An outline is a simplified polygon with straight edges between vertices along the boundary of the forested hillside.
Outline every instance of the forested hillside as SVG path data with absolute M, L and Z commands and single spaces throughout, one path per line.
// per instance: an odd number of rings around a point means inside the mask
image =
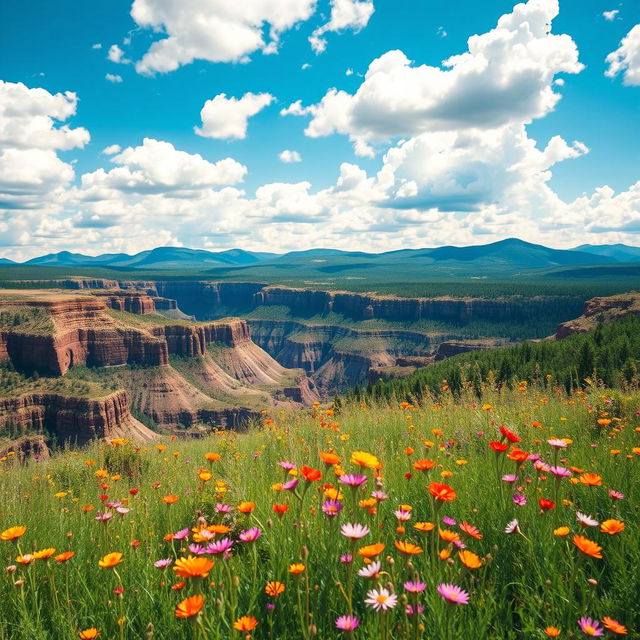
M 613 388 L 636 386 L 640 361 L 640 318 L 628 317 L 614 323 L 598 325 L 594 331 L 584 334 L 577 334 L 558 341 L 526 342 L 516 346 L 467 353 L 421 369 L 410 377 L 402 380 L 382 380 L 368 386 L 366 390 L 356 389 L 351 394 L 387 399 L 394 398 L 409 400 L 423 395 L 427 390 L 433 392 L 447 388 L 457 395 L 465 386 L 474 388 L 481 396 L 482 384 L 493 383 L 498 385 L 521 386 L 534 382 L 544 385 L 562 385 L 568 391 L 587 385 L 600 383 Z

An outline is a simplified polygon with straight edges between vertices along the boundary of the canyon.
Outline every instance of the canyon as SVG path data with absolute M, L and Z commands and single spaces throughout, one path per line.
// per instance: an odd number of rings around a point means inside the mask
M 350 388 L 388 377 L 403 377 L 428 364 L 464 352 L 509 344 L 510 340 L 500 337 L 470 338 L 463 329 L 471 322 L 520 323 L 532 314 L 543 313 L 545 298 L 530 297 L 478 298 L 449 296 L 416 298 L 269 285 L 258 282 L 216 282 L 175 278 L 160 280 L 123 280 L 74 277 L 62 279 L 4 282 L 0 295 L 0 364 L 3 368 L 0 401 L 0 429 L 19 435 L 42 432 L 63 441 L 85 442 L 94 438 L 115 437 L 126 434 L 137 440 L 151 440 L 157 432 L 198 435 L 216 428 L 242 428 L 264 412 L 293 405 L 303 406 L 327 399 Z

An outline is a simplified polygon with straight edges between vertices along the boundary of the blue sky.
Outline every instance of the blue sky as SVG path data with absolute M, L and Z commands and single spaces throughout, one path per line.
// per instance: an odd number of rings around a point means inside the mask
M 5 132 L 0 143 L 0 206 L 4 206 L 0 240 L 6 256 L 21 259 L 51 250 L 136 251 L 163 243 L 220 249 L 232 246 L 276 251 L 319 246 L 374 249 L 477 243 L 514 235 L 558 246 L 620 241 L 636 244 L 640 225 L 640 78 L 640 27 L 640 5 L 634 1 L 561 0 L 558 14 L 555 0 L 531 0 L 508 24 L 499 52 L 487 43 L 469 64 L 488 59 L 504 77 L 495 80 L 513 89 L 485 91 L 482 72 L 454 75 L 441 62 L 468 50 L 467 39 L 476 33 L 488 43 L 500 17 L 513 13 L 515 3 L 501 0 L 450 3 L 400 0 L 253 0 L 253 18 L 238 8 L 214 41 L 223 0 L 120 0 L 106 3 L 34 0 L 0 5 L 0 76 L 6 90 L 20 82 L 29 89 L 0 95 Z M 213 118 L 209 136 L 197 135 L 204 103 L 218 95 L 239 99 L 248 94 L 270 94 L 270 103 L 246 119 L 246 137 L 221 137 L 219 119 Z M 203 39 L 185 19 L 172 21 L 181 5 L 193 14 L 200 10 L 212 22 Z M 168 33 L 177 40 L 174 49 L 147 65 L 145 53 Z M 56 116 L 37 87 L 54 96 L 74 92 L 64 116 Z M 41 142 L 63 126 L 87 131 L 63 142 Z M 363 76 L 377 59 L 393 61 L 389 71 L 369 82 Z M 314 51 L 308 37 L 327 23 L 325 50 Z M 532 26 L 540 14 L 550 16 L 552 39 Z M 281 26 L 275 53 L 266 53 L 273 24 Z M 301 162 L 282 162 L 278 156 L 284 149 L 298 152 Z M 522 28 L 533 33 L 525 37 L 526 58 L 517 60 Z M 225 45 L 224 33 L 239 24 L 245 31 Z M 281 115 L 281 111 L 299 100 L 303 115 Z M 423 66 L 441 69 L 436 78 L 412 73 Z M 139 16 L 143 13 L 160 24 L 159 32 L 147 27 Z M 107 59 L 111 45 L 121 47 L 120 62 Z M 344 93 L 318 108 L 332 87 Z M 33 118 L 55 116 L 42 132 Z M 555 135 L 565 141 L 541 155 Z M 220 177 L 224 157 L 237 163 Z M 620 65 L 614 70 L 607 56 L 617 51 Z M 35 129 L 27 142 L 14 132 Z M 142 147 L 145 138 L 170 145 Z M 484 104 L 485 116 L 473 114 L 475 104 Z M 388 54 L 402 50 L 406 63 Z M 455 108 L 446 91 L 460 96 Z M 116 144 L 120 153 L 101 152 Z M 250 42 L 263 36 L 262 47 Z

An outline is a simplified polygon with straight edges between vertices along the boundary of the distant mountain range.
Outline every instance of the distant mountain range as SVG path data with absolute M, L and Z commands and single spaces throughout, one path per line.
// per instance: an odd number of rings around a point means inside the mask
M 65 251 L 45 255 L 28 260 L 21 266 L 66 267 L 98 267 L 122 270 L 188 270 L 212 273 L 220 270 L 233 275 L 250 275 L 257 270 L 282 274 L 289 270 L 296 271 L 302 269 L 309 271 L 309 275 L 320 274 L 330 275 L 381 269 L 399 269 L 399 273 L 407 269 L 426 269 L 442 275 L 471 276 L 475 274 L 509 272 L 513 274 L 522 270 L 551 269 L 562 267 L 594 265 L 613 265 L 623 263 L 640 262 L 640 248 L 621 244 L 609 245 L 584 245 L 568 250 L 554 249 L 512 238 L 489 244 L 459 247 L 452 246 L 418 249 L 408 249 L 379 253 L 354 252 L 320 248 L 283 254 L 253 252 L 237 249 L 216 252 L 178 247 L 161 247 L 131 255 L 122 253 L 91 256 Z M 7 259 L 0 258 L 0 265 L 19 265 Z

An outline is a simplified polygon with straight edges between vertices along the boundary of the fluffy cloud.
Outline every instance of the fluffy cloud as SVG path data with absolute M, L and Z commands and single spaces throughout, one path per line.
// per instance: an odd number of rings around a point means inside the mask
M 606 62 L 610 65 L 604 74 L 609 77 L 614 77 L 623 72 L 623 82 L 625 85 L 636 86 L 640 85 L 640 24 L 636 24 L 621 41 L 619 48 L 612 52 L 606 57 Z
M 577 47 L 569 35 L 555 35 L 550 32 L 550 24 L 559 11 L 557 0 L 530 0 L 525 4 L 516 4 L 512 13 L 501 16 L 495 28 L 488 32 L 468 38 L 468 52 L 445 59 L 443 68 L 424 65 L 414 66 L 402 51 L 389 51 L 371 63 L 362 84 L 354 95 L 332 88 L 318 104 L 306 107 L 292 105 L 285 113 L 313 116 L 305 132 L 310 137 L 326 136 L 336 132 L 350 136 L 359 155 L 372 155 L 371 143 L 432 131 L 455 130 L 467 128 L 494 128 L 513 123 L 527 122 L 545 115 L 554 108 L 560 97 L 551 87 L 556 73 L 579 73 L 583 67 L 579 61 Z
M 114 44 L 109 48 L 107 57 L 111 62 L 118 63 L 123 63 L 128 62 L 124 57 L 124 51 L 116 44 Z
M 22 83 L 0 82 L 0 147 L 5 147 L 67 150 L 85 145 L 89 140 L 89 132 L 81 127 L 73 129 L 66 125 L 57 125 L 68 119 L 76 113 L 77 97 L 75 93 L 71 92 L 52 94 L 41 88 L 29 88 Z
M 81 183 L 83 189 L 89 192 L 89 198 L 105 194 L 105 190 L 114 190 L 127 193 L 148 194 L 172 193 L 174 197 L 217 186 L 235 184 L 242 181 L 247 171 L 246 167 L 231 158 L 226 158 L 215 163 L 211 163 L 198 154 L 191 154 L 178 150 L 170 143 L 145 137 L 141 146 L 129 147 L 111 158 L 111 162 L 119 166 L 109 171 L 102 169 L 82 176 Z
M 131 16 L 138 25 L 165 34 L 164 38 L 155 41 L 135 67 L 140 73 L 149 74 L 172 71 L 197 59 L 219 62 L 230 62 L 245 61 L 250 54 L 258 50 L 268 53 L 275 53 L 278 47 L 280 35 L 299 22 L 308 20 L 315 10 L 316 0 L 252 0 L 248 2 L 235 2 L 231 0 L 135 0 L 132 5 Z
M 296 151 L 292 150 L 284 150 L 278 154 L 278 158 L 284 163 L 298 163 L 302 161 L 300 153 Z
M 310 37 L 309 40 L 313 49 L 317 53 L 322 53 L 326 48 L 327 42 L 324 35 L 329 32 L 339 32 L 346 29 L 350 29 L 357 32 L 366 27 L 374 11 L 373 0 L 331 0 L 331 13 L 329 22 L 315 30 Z
M 200 136 L 219 139 L 234 138 L 242 139 L 246 137 L 248 119 L 272 103 L 274 97 L 267 93 L 254 94 L 249 92 L 239 99 L 233 97 L 227 98 L 226 94 L 218 94 L 212 99 L 206 101 L 201 111 L 202 127 L 194 127 L 195 132 Z
M 74 177 L 73 167 L 59 158 L 56 151 L 85 146 L 89 139 L 89 132 L 82 128 L 72 128 L 62 123 L 76 113 L 77 96 L 70 92 L 54 94 L 40 88 L 30 88 L 22 83 L 0 82 L 0 218 L 2 227 L 15 228 L 9 235 L 15 240 L 18 227 L 24 229 L 31 215 L 16 212 L 25 210 L 53 212 L 58 210 L 58 201 Z M 25 219 L 22 223 L 16 219 L 21 216 Z
M 605 11 L 602 14 L 603 18 L 607 21 L 613 21 L 619 13 L 619 9 L 613 9 L 615 10 Z
M 105 79 L 113 83 L 122 83 L 123 81 L 122 77 L 120 75 L 107 73 L 105 76 Z

